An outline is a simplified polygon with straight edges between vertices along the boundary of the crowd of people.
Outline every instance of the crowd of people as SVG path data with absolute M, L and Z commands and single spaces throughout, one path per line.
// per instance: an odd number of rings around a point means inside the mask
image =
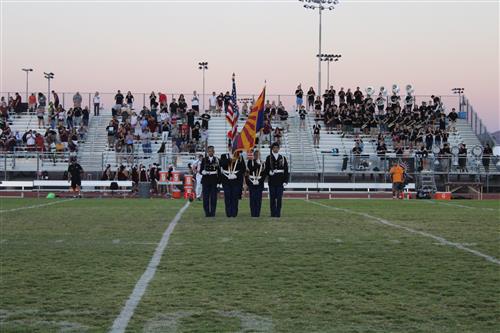
M 317 95 L 312 86 L 305 93 L 300 84 L 295 91 L 296 101 L 296 109 L 301 120 L 300 129 L 305 131 L 305 118 L 308 113 L 314 112 L 315 123 L 313 127 L 313 143 L 315 147 L 319 148 L 322 123 L 328 133 L 338 132 L 343 136 L 348 135 L 354 135 L 354 146 L 351 150 L 353 157 L 354 169 L 359 169 L 360 156 L 363 152 L 362 134 L 376 138 L 376 154 L 383 160 L 387 152 L 395 153 L 398 157 L 414 155 L 421 159 L 425 159 L 429 154 L 434 153 L 442 162 L 442 171 L 449 172 L 453 153 L 448 140 L 451 133 L 457 131 L 455 126 L 459 115 L 454 107 L 448 114 L 440 97 L 432 95 L 428 101 L 422 100 L 418 106 L 411 86 L 407 88 L 406 95 L 402 97 L 399 93 L 399 87 L 394 86 L 391 94 L 382 87 L 378 94 L 371 88 L 367 88 L 364 94 L 358 86 L 355 90 L 341 88 L 338 92 L 332 86 L 321 95 Z M 458 171 L 467 171 L 467 146 L 462 142 L 458 148 Z M 485 168 L 489 168 L 490 147 L 484 147 L 483 156 L 483 162 Z M 426 163 L 421 163 L 419 168 L 424 169 Z M 392 150 L 388 150 L 388 140 L 392 146 Z
M 299 84 L 295 92 L 296 100 L 295 114 L 299 120 L 299 131 L 306 130 L 306 116 L 313 113 L 315 122 L 312 127 L 313 145 L 319 149 L 322 127 L 328 133 L 334 132 L 355 137 L 355 145 L 350 151 L 355 157 L 363 154 L 362 134 L 376 138 L 376 154 L 382 158 L 387 154 L 425 156 L 433 153 L 444 159 L 451 159 L 452 149 L 448 142 L 450 134 L 455 131 L 455 123 L 459 116 L 454 107 L 448 114 L 439 96 L 432 96 L 428 101 L 422 100 L 419 106 L 411 90 L 407 88 L 406 95 L 400 96 L 398 87 L 393 87 L 391 92 L 381 88 L 380 93 L 369 87 L 364 93 L 358 86 L 355 90 L 342 88 L 338 91 L 331 85 L 321 96 L 311 87 L 305 92 Z M 148 105 L 138 111 L 134 106 L 135 98 L 131 92 L 122 93 L 119 89 L 114 97 L 114 104 L 111 110 L 112 119 L 106 128 L 109 149 L 116 152 L 118 165 L 125 159 L 129 164 L 134 153 L 141 152 L 146 155 L 153 153 L 152 142 L 162 143 L 156 152 L 188 153 L 205 152 L 208 144 L 208 125 L 211 117 L 224 116 L 232 99 L 230 92 L 209 95 L 207 111 L 200 110 L 200 97 L 195 90 L 188 101 L 183 94 L 170 98 L 163 92 L 151 92 Z M 43 93 L 31 94 L 25 104 L 18 92 L 7 101 L 2 96 L 0 104 L 0 149 L 7 151 L 21 150 L 34 151 L 77 152 L 79 143 L 85 139 L 89 124 L 90 112 L 89 107 L 82 107 L 82 96 L 77 92 L 73 97 L 73 106 L 67 110 L 61 105 L 58 94 L 52 90 L 52 101 L 47 104 L 47 98 Z M 267 100 L 264 109 L 264 125 L 260 131 L 257 144 L 281 143 L 281 138 L 289 128 L 289 114 L 281 100 L 277 102 Z M 38 129 L 29 129 L 23 133 L 10 130 L 11 118 L 24 111 L 36 114 L 38 121 Z M 467 147 L 463 143 L 459 148 L 459 170 L 467 170 Z M 241 117 L 245 118 L 254 104 L 252 99 L 241 99 L 240 104 Z M 100 93 L 96 92 L 92 100 L 94 116 L 99 116 L 102 106 Z M 485 147 L 485 157 L 489 153 Z M 165 146 L 171 141 L 171 147 Z
M 79 144 L 86 139 L 89 124 L 90 114 L 88 107 L 82 107 L 82 98 L 81 94 L 77 92 L 73 97 L 73 107 L 66 110 L 60 102 L 58 94 L 52 90 L 52 101 L 47 104 L 47 97 L 41 92 L 36 95 L 33 92 L 28 98 L 27 103 L 23 103 L 20 94 L 16 93 L 6 101 L 5 97 L 1 97 L 0 104 L 0 151 L 11 152 L 16 151 L 62 153 L 67 152 L 75 154 L 79 148 Z M 11 130 L 11 126 L 13 122 L 13 118 L 18 117 L 21 112 L 27 112 L 36 115 L 38 124 L 34 124 L 23 132 Z

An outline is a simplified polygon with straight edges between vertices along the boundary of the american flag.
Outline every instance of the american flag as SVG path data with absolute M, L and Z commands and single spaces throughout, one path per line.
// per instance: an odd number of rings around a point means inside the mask
M 239 115 L 239 111 L 237 103 L 236 87 L 235 82 L 235 76 L 233 72 L 232 83 L 233 83 L 232 88 L 231 104 L 230 102 L 227 109 L 226 118 L 227 122 L 228 122 L 231 129 L 228 133 L 228 137 L 232 140 L 236 139 Z

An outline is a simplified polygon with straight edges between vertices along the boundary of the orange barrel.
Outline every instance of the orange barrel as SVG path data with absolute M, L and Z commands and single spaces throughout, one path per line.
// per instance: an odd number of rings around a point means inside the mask
M 177 189 L 174 189 L 172 192 L 172 198 L 175 199 L 180 199 L 181 197 L 181 191 Z
M 190 198 L 192 193 L 193 193 L 193 175 L 186 175 L 188 174 L 184 175 L 184 197 L 185 199 L 189 199 Z
M 434 196 L 434 199 L 437 200 L 451 200 L 451 192 L 436 192 Z

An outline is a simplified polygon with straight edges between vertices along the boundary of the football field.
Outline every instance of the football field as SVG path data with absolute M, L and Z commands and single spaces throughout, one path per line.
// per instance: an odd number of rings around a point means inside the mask
M 269 202 L 264 199 L 261 219 L 251 219 L 247 200 L 241 200 L 239 218 L 229 219 L 224 216 L 223 200 L 219 200 L 217 218 L 205 219 L 201 202 L 150 199 L 0 199 L 0 332 L 127 332 L 500 332 L 500 207 L 498 201 L 338 200 L 284 200 L 281 220 L 269 218 Z

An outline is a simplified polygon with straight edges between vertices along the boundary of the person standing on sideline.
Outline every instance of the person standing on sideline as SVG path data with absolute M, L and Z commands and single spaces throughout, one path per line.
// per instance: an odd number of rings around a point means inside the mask
M 238 200 L 241 199 L 242 189 L 244 174 L 246 171 L 246 167 L 243 158 L 238 151 L 234 156 L 232 152 L 232 145 L 228 144 L 228 153 L 222 155 L 220 160 L 221 174 L 221 181 L 223 186 L 226 216 L 229 217 L 236 217 L 238 213 Z
M 404 188 L 404 170 L 399 164 L 397 161 L 394 161 L 392 166 L 389 172 L 391 176 L 391 178 L 393 185 L 392 184 L 393 199 L 401 198 L 400 195 Z
M 220 172 L 219 159 L 214 156 L 214 147 L 210 145 L 207 149 L 207 153 L 208 155 L 204 157 L 201 163 L 200 168 L 202 176 L 202 180 L 203 206 L 205 213 L 205 217 L 215 217 L 217 202 L 217 186 L 219 182 Z
M 250 205 L 251 217 L 259 217 L 260 215 L 262 200 L 262 193 L 264 188 L 265 172 L 265 166 L 260 159 L 260 150 L 255 150 L 253 154 L 253 160 L 248 160 L 247 165 L 248 175 L 246 178 L 246 182 L 249 190 L 250 198 Z
M 101 98 L 100 100 L 99 92 L 95 92 L 95 94 L 93 98 L 94 110 L 94 116 L 99 116 L 100 106 Z
M 68 173 L 69 179 L 71 183 L 70 188 L 71 186 L 71 191 L 74 193 L 78 192 L 78 197 L 81 197 L 81 174 L 83 173 L 83 169 L 79 163 L 78 164 L 76 158 L 72 158 L 71 163 L 68 168 Z
M 198 160 L 195 161 L 192 166 L 195 177 L 196 183 L 195 191 L 196 195 L 196 199 L 200 201 L 201 200 L 202 192 L 202 182 L 201 165 L 203 160 L 203 156 L 204 155 L 200 154 L 198 156 Z
M 287 160 L 283 155 L 279 154 L 280 147 L 278 143 L 274 142 L 271 147 L 271 154 L 266 158 L 265 167 L 266 174 L 268 175 L 268 181 L 270 200 L 271 217 L 281 217 L 281 211 L 283 191 L 289 180 L 289 173 Z

